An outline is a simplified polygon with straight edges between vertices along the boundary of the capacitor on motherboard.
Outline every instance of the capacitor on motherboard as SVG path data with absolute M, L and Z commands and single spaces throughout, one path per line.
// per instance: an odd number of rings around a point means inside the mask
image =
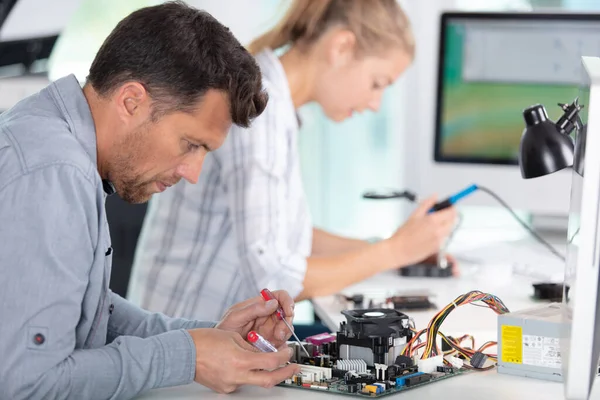
M 315 365 L 321 367 L 329 368 L 331 364 L 331 357 L 328 355 L 320 355 L 316 357 L 315 358 Z

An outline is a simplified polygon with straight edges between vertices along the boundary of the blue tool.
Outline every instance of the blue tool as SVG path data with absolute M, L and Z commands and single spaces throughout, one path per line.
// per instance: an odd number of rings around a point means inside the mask
M 429 213 L 435 212 L 449 207 L 453 205 L 461 199 L 478 190 L 478 185 L 474 184 L 465 189 L 447 198 L 447 199 L 437 203 L 429 210 Z

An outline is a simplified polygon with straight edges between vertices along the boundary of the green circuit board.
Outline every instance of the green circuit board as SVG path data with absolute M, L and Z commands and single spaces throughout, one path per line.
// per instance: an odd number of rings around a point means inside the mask
M 444 380 L 457 377 L 474 371 L 467 369 L 456 369 L 450 373 L 434 372 L 430 374 L 422 374 L 428 377 L 426 381 L 407 384 L 400 386 L 393 386 L 379 393 L 371 393 L 361 387 L 353 392 L 349 391 L 349 386 L 340 378 L 335 378 L 319 382 L 306 383 L 299 385 L 296 383 L 281 383 L 278 386 L 300 390 L 308 390 L 317 392 L 330 393 L 341 395 L 357 397 L 365 397 L 378 398 L 404 392 L 415 389 Z

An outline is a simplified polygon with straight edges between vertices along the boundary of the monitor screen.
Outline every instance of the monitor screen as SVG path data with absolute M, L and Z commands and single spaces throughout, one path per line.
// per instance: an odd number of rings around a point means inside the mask
M 465 14 L 449 13 L 442 16 L 435 146 L 435 162 L 443 162 L 517 165 L 520 139 L 523 131 L 522 111 L 533 104 L 544 103 L 551 119 L 555 121 L 563 112 L 556 103 L 570 103 L 578 94 L 581 81 L 581 56 L 600 56 L 600 15 L 480 14 Z

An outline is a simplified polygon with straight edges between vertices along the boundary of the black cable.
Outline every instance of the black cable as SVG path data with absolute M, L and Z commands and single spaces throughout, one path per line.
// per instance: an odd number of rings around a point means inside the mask
M 407 199 L 412 202 L 415 202 L 417 197 L 415 193 L 406 190 L 402 191 L 389 190 L 387 191 L 373 191 L 365 192 L 362 197 L 365 199 L 380 200 L 394 199 L 403 198 Z
M 480 190 L 486 193 L 492 197 L 502 205 L 522 227 L 526 230 L 552 253 L 563 261 L 566 261 L 566 257 L 557 250 L 549 243 L 544 239 L 532 228 L 518 216 L 508 204 L 495 193 L 488 188 L 477 185 Z

